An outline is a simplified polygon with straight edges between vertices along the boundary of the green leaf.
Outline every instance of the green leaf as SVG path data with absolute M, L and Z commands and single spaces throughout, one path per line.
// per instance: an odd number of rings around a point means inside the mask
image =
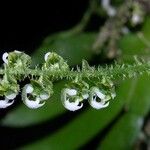
M 143 33 L 145 38 L 148 40 L 150 40 L 150 29 L 149 31 L 150 23 L 150 17 L 146 17 L 146 19 L 143 25 L 142 29 L 142 33 Z
M 81 64 L 81 60 L 84 59 L 88 60 L 91 59 L 92 55 L 91 46 L 92 48 L 92 43 L 94 42 L 96 35 L 95 33 L 83 33 L 70 36 L 61 36 L 63 35 L 60 33 L 49 36 L 45 39 L 42 44 L 35 52 L 33 55 L 33 65 L 39 64 L 43 62 L 45 53 L 46 53 L 49 51 L 51 51 L 56 52 L 66 60 L 67 60 L 68 64 L 73 65 L 77 64 Z M 64 33 L 62 34 L 64 35 Z
M 104 150 L 113 149 L 122 149 L 120 150 L 132 149 L 133 147 L 133 145 L 138 137 L 139 134 L 143 124 L 144 117 L 148 112 L 150 109 L 150 102 L 149 97 L 150 99 L 150 94 L 148 86 L 150 83 L 150 79 L 147 79 L 150 77 L 144 76 L 143 77 L 133 80 L 130 82 L 127 83 L 130 85 L 130 88 L 125 92 L 129 94 L 127 94 L 127 97 L 124 97 L 124 98 L 126 102 L 126 106 L 125 106 L 127 110 L 126 114 L 114 125 L 109 133 L 102 142 L 102 143 L 99 147 Z M 116 139 L 114 142 L 114 137 L 116 137 Z M 121 94 L 120 92 L 119 95 Z

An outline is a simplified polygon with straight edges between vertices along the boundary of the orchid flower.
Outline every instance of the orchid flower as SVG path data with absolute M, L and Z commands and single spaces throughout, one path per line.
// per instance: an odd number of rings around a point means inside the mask
M 79 104 L 81 100 L 81 98 L 77 97 L 77 90 L 75 89 L 69 89 L 67 88 L 63 90 L 61 95 L 61 99 L 65 108 L 71 111 L 75 111 L 81 109 L 83 107 L 83 103 L 81 103 L 80 107 Z M 69 101 L 72 100 L 74 97 L 74 101 L 73 102 Z
M 103 94 L 103 92 L 96 87 L 92 87 L 90 95 L 89 103 L 93 108 L 98 109 L 104 108 L 108 106 L 109 104 L 109 102 L 105 102 L 108 100 L 107 96 Z
M 39 103 L 42 102 L 44 100 L 48 99 L 49 97 L 49 95 L 48 94 L 44 94 L 36 95 L 36 96 L 35 100 L 30 100 L 27 95 L 28 94 L 32 94 L 34 90 L 34 89 L 31 84 L 27 84 L 27 86 L 26 84 L 23 90 L 22 97 L 22 99 L 23 101 L 26 106 L 32 109 L 36 109 L 43 106 L 45 104 L 45 100 L 43 103 Z

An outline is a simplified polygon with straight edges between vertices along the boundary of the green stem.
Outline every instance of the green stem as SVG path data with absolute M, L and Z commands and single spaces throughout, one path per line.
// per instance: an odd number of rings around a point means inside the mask
M 107 77 L 113 80 L 121 79 L 126 78 L 131 78 L 135 76 L 140 75 L 144 73 L 150 73 L 150 63 L 140 63 L 138 64 L 136 63 L 132 65 L 123 65 L 115 64 L 114 66 L 106 67 L 98 67 L 97 69 L 93 67 L 93 68 L 85 70 L 71 71 L 73 70 L 64 71 L 66 70 L 55 70 L 55 71 L 36 69 L 27 69 L 18 71 L 14 71 L 14 69 L 13 68 L 9 68 L 9 71 L 0 69 L 0 75 L 2 75 L 6 73 L 8 73 L 11 75 L 13 75 L 18 76 L 23 75 L 26 77 L 30 75 L 35 76 L 45 76 L 50 79 L 55 80 L 59 80 L 63 79 L 72 80 L 76 78 L 78 76 L 82 78 L 89 79 L 89 80 L 94 79 L 102 79 L 103 77 Z

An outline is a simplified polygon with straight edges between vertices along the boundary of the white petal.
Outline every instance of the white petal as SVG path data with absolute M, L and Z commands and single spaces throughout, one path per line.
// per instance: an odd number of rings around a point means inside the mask
M 47 100 L 50 96 L 47 94 L 40 94 L 40 98 L 43 100 Z
M 25 89 L 26 93 L 32 93 L 33 92 L 33 88 L 31 84 L 27 84 L 26 86 L 25 84 Z
M 6 108 L 14 103 L 14 101 L 13 99 L 10 103 L 8 99 L 4 99 L 6 100 L 0 100 L 0 108 Z
M 14 99 L 15 98 L 17 94 L 15 93 L 10 93 L 12 94 L 6 95 L 7 100 L 8 99 Z
M 97 102 L 96 100 L 92 100 L 91 102 L 90 100 L 90 104 L 93 108 L 98 109 L 104 108 L 108 106 L 109 104 L 109 103 L 108 101 L 105 105 L 103 102 Z
M 48 57 L 51 53 L 52 52 L 47 52 L 44 57 L 44 60 L 47 61 Z
M 67 109 L 71 111 L 75 111 L 81 109 L 83 107 L 83 103 L 82 102 L 80 106 L 78 106 L 79 102 L 77 99 L 75 102 L 69 102 L 69 100 L 65 100 L 67 101 L 64 101 L 64 107 Z
M 101 91 L 97 88 L 95 87 L 93 88 L 92 89 L 93 93 L 94 93 L 101 99 L 105 99 L 105 95 L 101 92 L 103 91 Z
M 68 95 L 73 96 L 77 94 L 77 90 L 73 89 L 66 89 L 65 91 Z
M 2 59 L 4 62 L 4 63 L 8 64 L 8 58 L 7 60 L 8 56 L 8 54 L 9 53 L 5 52 L 2 57 Z
M 27 97 L 24 101 L 25 105 L 30 108 L 32 109 L 36 109 L 43 106 L 45 103 L 46 102 L 44 102 L 40 104 L 40 98 L 37 97 L 35 101 L 31 100 L 30 101 Z

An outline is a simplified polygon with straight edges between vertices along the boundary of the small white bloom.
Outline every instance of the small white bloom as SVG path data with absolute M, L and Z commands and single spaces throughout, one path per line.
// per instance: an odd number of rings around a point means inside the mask
M 44 57 L 44 60 L 47 61 L 48 57 L 51 53 L 52 52 L 47 52 Z
M 46 102 L 40 103 L 41 101 L 42 100 L 38 97 L 37 96 L 35 102 L 34 100 L 30 100 L 26 97 L 25 101 L 24 99 L 24 104 L 28 107 L 32 109 L 36 109 L 43 106 L 45 103 Z
M 80 107 L 79 104 L 79 99 L 76 99 L 75 102 L 70 102 L 69 99 L 65 101 L 64 102 L 64 107 L 69 110 L 71 111 L 75 111 L 81 109 L 83 107 L 83 103 L 81 103 Z
M 2 57 L 2 59 L 4 62 L 4 63 L 8 64 L 8 54 L 9 53 L 5 52 Z
M 35 100 L 30 100 L 27 96 L 27 94 L 32 94 L 33 90 L 34 90 L 31 84 L 29 84 L 25 85 L 25 87 L 23 89 L 22 95 L 22 99 L 25 105 L 30 108 L 32 109 L 36 109 L 43 106 L 45 103 L 46 102 L 41 103 L 39 103 L 45 99 L 41 99 L 40 96 L 36 96 Z
M 75 97 L 77 94 L 77 90 L 73 89 L 66 89 L 68 88 L 64 89 L 63 90 L 61 94 L 61 99 L 63 104 L 65 108 L 71 111 L 75 111 L 81 109 L 83 107 L 83 103 L 81 103 L 80 107 L 79 104 L 81 100 L 82 99 L 80 99 L 76 97 L 75 99 Z M 72 102 L 69 101 L 74 97 L 74 101 Z
M 93 108 L 98 109 L 104 108 L 108 106 L 109 104 L 109 102 L 105 103 L 104 99 L 103 101 L 102 99 L 101 102 L 97 102 L 96 99 L 93 99 L 90 104 Z
M 110 103 L 105 101 L 107 101 L 107 96 L 102 93 L 102 91 L 100 91 L 97 87 L 93 87 L 91 90 L 89 103 L 93 108 L 98 109 L 104 108 L 108 106 L 109 104 Z M 98 98 L 100 101 L 95 100 Z
M 10 102 L 9 103 L 10 100 L 6 98 L 4 100 L 0 100 L 0 108 L 6 108 L 14 103 L 14 100 L 13 100 Z

